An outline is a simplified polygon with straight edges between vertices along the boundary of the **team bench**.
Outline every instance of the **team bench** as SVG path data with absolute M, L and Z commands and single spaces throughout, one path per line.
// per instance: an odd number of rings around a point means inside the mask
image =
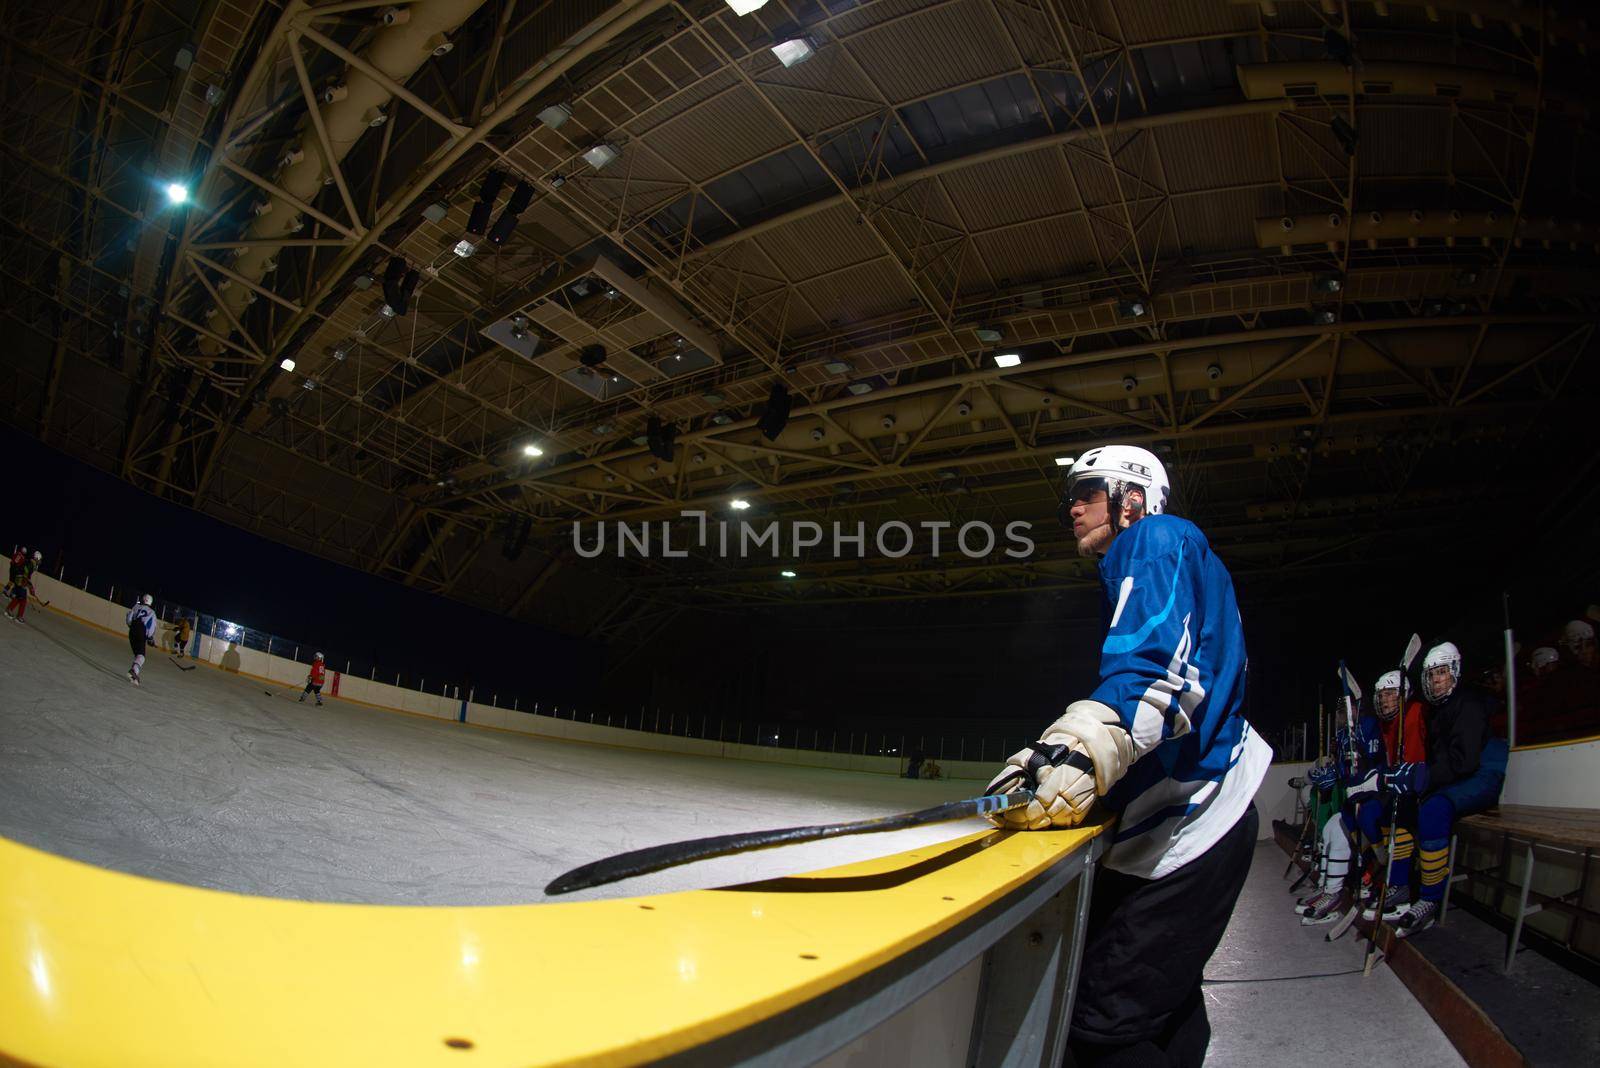
M 1494 887 L 1494 908 L 1499 912 L 1508 892 L 1517 894 L 1517 904 L 1510 914 L 1512 922 L 1504 969 L 1509 972 L 1518 950 L 1524 919 L 1545 910 L 1572 916 L 1575 921 L 1600 922 L 1600 914 L 1583 905 L 1588 870 L 1600 843 L 1600 810 L 1522 805 L 1502 805 L 1495 809 L 1461 819 L 1451 840 L 1449 885 L 1472 879 Z M 1583 856 L 1578 887 L 1569 893 L 1553 896 L 1532 890 L 1537 850 Z M 1455 870 L 1458 836 L 1467 829 L 1501 839 L 1498 862 L 1487 868 Z M 1512 880 L 1511 861 L 1516 853 L 1524 858 L 1520 886 Z M 1449 897 L 1448 893 L 1439 920 L 1443 923 Z M 1573 924 L 1567 937 L 1568 949 L 1571 945 Z

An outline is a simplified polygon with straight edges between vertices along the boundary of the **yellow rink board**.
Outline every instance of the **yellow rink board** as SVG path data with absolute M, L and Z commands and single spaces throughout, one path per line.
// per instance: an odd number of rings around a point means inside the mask
M 802 877 L 812 888 L 842 878 L 905 873 L 844 891 L 711 890 L 599 901 L 486 907 L 401 907 L 309 902 L 253 897 L 156 881 L 75 862 L 0 838 L 0 1059 L 43 1065 L 430 1065 L 633 1064 L 678 1052 L 760 1021 L 858 976 L 949 929 L 1087 843 L 1101 828 L 1035 833 L 987 832 Z M 975 843 L 983 845 L 942 864 L 937 861 Z

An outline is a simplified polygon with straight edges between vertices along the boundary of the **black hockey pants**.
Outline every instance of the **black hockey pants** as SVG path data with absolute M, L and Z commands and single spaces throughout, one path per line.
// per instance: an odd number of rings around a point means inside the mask
M 1211 1033 L 1200 986 L 1205 965 L 1221 940 L 1248 873 L 1256 844 L 1258 816 L 1253 803 L 1235 825 L 1202 855 L 1159 880 L 1145 879 L 1102 868 L 1095 873 L 1085 949 L 1077 990 L 1066 1065 L 1081 1068 L 1190 1068 L 1202 1064 Z

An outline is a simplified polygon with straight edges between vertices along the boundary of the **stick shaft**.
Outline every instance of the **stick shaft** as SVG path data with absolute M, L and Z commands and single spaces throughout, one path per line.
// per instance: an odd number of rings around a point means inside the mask
M 725 855 L 858 834 L 883 832 L 997 813 L 1029 804 L 1034 796 L 1031 790 L 1020 789 L 1004 794 L 992 794 L 938 805 L 908 813 L 835 824 L 814 825 L 716 836 L 650 847 L 620 854 L 574 868 L 551 881 L 545 893 L 555 895 L 599 886 L 695 861 Z

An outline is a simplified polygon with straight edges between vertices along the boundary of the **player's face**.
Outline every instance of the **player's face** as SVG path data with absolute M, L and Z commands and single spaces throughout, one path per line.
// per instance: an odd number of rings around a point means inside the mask
M 1074 536 L 1080 556 L 1092 556 L 1102 551 L 1111 538 L 1111 531 L 1109 523 L 1107 494 L 1104 488 L 1084 489 L 1075 492 L 1069 512 Z
M 1576 645 L 1573 650 L 1576 659 L 1583 667 L 1593 669 L 1600 660 L 1600 655 L 1597 655 L 1597 644 L 1595 638 L 1586 638 L 1580 640 Z
M 1380 713 L 1386 718 L 1395 714 L 1399 707 L 1399 691 L 1394 689 L 1385 689 L 1377 692 L 1377 698 Z
M 1437 698 L 1447 694 L 1452 686 L 1452 674 L 1448 665 L 1441 664 L 1429 669 L 1427 673 L 1429 692 Z

